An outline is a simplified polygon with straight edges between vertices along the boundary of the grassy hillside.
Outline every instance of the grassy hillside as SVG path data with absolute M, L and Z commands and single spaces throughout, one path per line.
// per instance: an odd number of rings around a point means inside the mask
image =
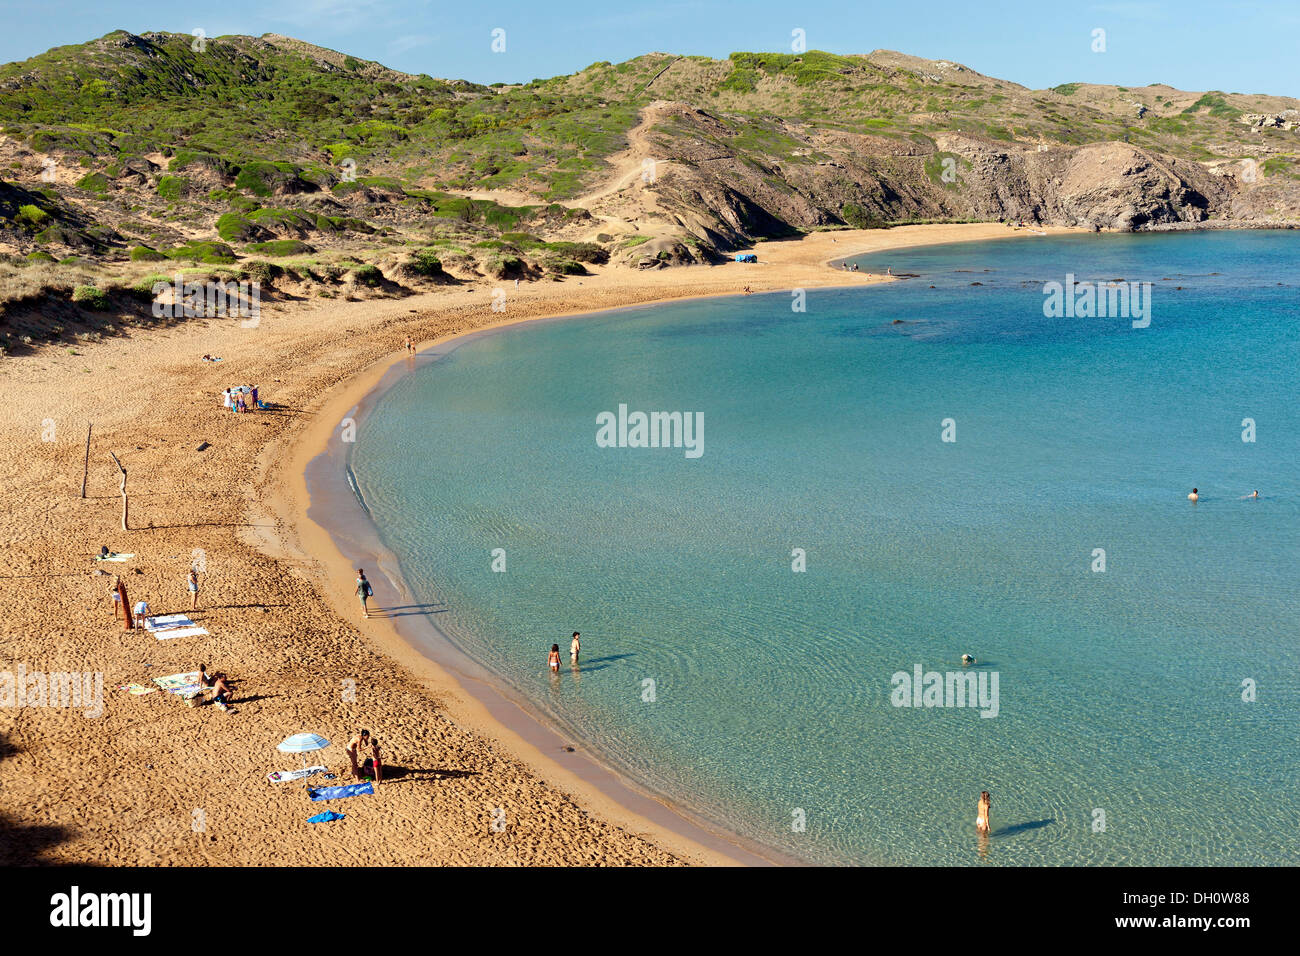
M 365 266 L 409 283 L 507 275 L 564 276 L 605 258 L 648 264 L 706 260 L 721 250 L 804 229 L 938 219 L 1023 219 L 1111 228 L 1146 228 L 1221 221 L 1262 223 L 1300 220 L 1300 102 L 1280 97 L 1067 83 L 1034 91 L 954 64 L 880 50 L 865 55 L 736 53 L 724 60 L 656 53 L 520 85 L 487 86 L 406 73 L 288 38 L 228 36 L 197 44 L 190 35 L 117 33 L 0 67 L 0 254 L 8 276 L 0 303 L 65 289 L 75 268 L 109 270 L 130 285 L 147 269 L 276 267 L 304 281 Z M 656 179 L 638 182 L 638 162 L 660 162 Z M 112 279 L 86 272 L 81 281 L 102 286 Z M 63 277 L 43 286 L 36 271 Z

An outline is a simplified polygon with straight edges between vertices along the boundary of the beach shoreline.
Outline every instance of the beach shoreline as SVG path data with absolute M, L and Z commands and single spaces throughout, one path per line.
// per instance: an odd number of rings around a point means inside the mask
M 5 657 L 34 666 L 103 672 L 108 711 L 100 722 L 49 708 L 0 711 L 0 785 L 9 798 L 0 819 L 0 862 L 129 865 L 429 865 L 654 865 L 759 863 L 740 842 L 709 830 L 692 840 L 662 804 L 637 814 L 527 739 L 528 720 L 506 721 L 382 619 L 360 620 L 352 590 L 353 565 L 309 514 L 308 464 L 328 448 L 334 429 L 405 357 L 400 343 L 409 334 L 426 351 L 491 328 L 706 296 L 862 285 L 888 280 L 826 267 L 831 260 L 912 246 L 1024 236 L 1001 224 L 961 224 L 811 235 L 759 245 L 761 266 L 733 263 L 641 272 L 611 267 L 584 277 L 530 284 L 511 296 L 505 314 L 492 311 L 492 281 L 393 299 L 263 306 L 261 325 L 251 330 L 228 320 L 191 320 L 127 333 L 68 350 L 44 349 L 6 361 L 4 435 L 27 452 L 4 464 L 15 525 L 28 533 L 4 542 L 3 558 L 13 573 L 0 586 L 17 611 L 0 632 Z M 289 733 L 312 729 L 337 740 L 366 725 L 385 738 L 386 760 L 408 771 L 340 826 L 323 831 L 305 824 L 300 795 L 264 783 L 277 761 L 273 743 Z M 184 570 L 192 550 L 203 549 L 208 563 L 197 621 L 212 633 L 190 642 L 160 642 L 123 633 L 104 613 L 103 580 L 84 567 L 100 544 L 139 555 L 126 571 L 129 585 L 156 609 L 181 608 Z M 170 705 L 167 695 L 125 696 L 116 687 L 147 675 L 192 669 L 200 658 L 232 671 L 246 687 L 230 716 Z M 272 411 L 235 416 L 219 407 L 222 386 L 259 383 Z M 131 473 L 131 531 L 121 531 L 118 477 L 107 451 L 119 452 Z M 78 498 L 86 421 L 94 421 L 87 498 Z M 489 829 L 489 807 L 505 808 L 509 830 Z M 57 438 L 34 440 L 46 423 L 58 423 Z M 198 809 L 208 822 L 201 833 L 190 825 Z M 258 849 L 267 840 L 277 847 L 271 862 Z M 204 353 L 224 356 L 222 365 L 198 362 Z M 592 773 L 618 776 L 595 760 Z
M 440 655 L 426 643 L 421 652 L 418 638 L 400 624 L 386 625 L 385 647 L 401 644 L 419 658 L 419 663 L 403 662 L 414 669 L 433 664 L 435 678 L 450 682 L 470 699 L 457 701 L 456 718 L 485 733 L 508 734 L 508 745 L 538 771 L 560 779 L 605 817 L 622 826 L 654 824 L 653 839 L 681 853 L 681 838 L 708 849 L 707 863 L 803 865 L 776 850 L 720 828 L 628 778 L 601 758 L 588 759 L 579 754 L 542 753 L 537 743 L 557 744 L 564 736 L 501 679 L 460 650 L 429 620 L 429 626 L 445 643 L 450 655 Z M 335 488 L 327 508 L 314 507 L 308 475 L 321 482 L 332 480 L 345 487 L 346 455 L 331 456 L 328 448 L 344 415 L 360 430 L 369 409 L 402 377 L 417 370 L 410 357 L 400 353 L 337 388 L 309 428 L 285 454 L 279 503 L 280 517 L 293 521 L 301 534 L 306 527 L 316 555 L 329 548 L 329 586 L 340 614 L 350 606 L 355 568 L 367 563 L 381 567 L 387 586 L 377 584 L 376 608 L 383 605 L 381 598 L 410 598 L 397 566 L 399 561 L 378 544 L 376 531 L 353 489 Z M 515 318 L 485 327 L 455 332 L 416 344 L 416 356 L 431 365 L 461 343 L 523 324 L 568 320 L 682 301 L 740 296 L 745 292 L 728 291 L 666 298 L 618 306 Z M 839 261 L 865 254 L 861 251 L 837 252 L 819 262 L 834 275 Z M 871 275 L 866 282 L 827 283 L 819 289 L 898 281 Z M 889 247 L 900 249 L 966 239 L 925 239 Z M 349 506 L 354 514 L 326 516 L 325 511 Z M 364 536 L 375 540 L 357 541 L 359 523 L 369 526 Z M 976 241 L 997 238 L 981 235 Z

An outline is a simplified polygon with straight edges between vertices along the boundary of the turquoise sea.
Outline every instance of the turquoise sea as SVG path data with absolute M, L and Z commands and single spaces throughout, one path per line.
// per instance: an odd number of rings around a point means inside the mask
M 1287 231 L 1029 238 L 904 250 L 860 261 L 863 270 L 918 274 L 889 286 L 808 292 L 803 313 L 790 293 L 702 300 L 512 327 L 471 339 L 397 381 L 363 422 L 349 460 L 360 493 L 417 601 L 437 607 L 436 625 L 534 710 L 640 784 L 724 829 L 811 862 L 976 865 L 1294 864 L 1300 861 L 1300 420 L 1300 234 Z M 598 448 L 597 415 L 628 409 L 702 413 L 703 455 L 689 459 L 681 448 Z M 1045 318 L 1044 282 L 1151 282 L 1150 326 L 1135 329 L 1130 318 Z M 997 709 L 893 706 L 895 673 L 959 671 L 966 652 L 988 687 L 997 674 Z M 981 841 L 973 826 L 979 791 L 992 792 L 993 834 Z M 568 667 L 568 635 L 582 631 L 583 666 Z M 545 665 L 552 642 L 565 660 L 557 677 Z M 491 570 L 499 547 L 507 570 Z

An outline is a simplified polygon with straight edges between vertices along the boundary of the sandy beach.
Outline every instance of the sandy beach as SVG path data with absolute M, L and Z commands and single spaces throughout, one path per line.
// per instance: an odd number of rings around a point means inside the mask
M 638 271 L 612 266 L 561 281 L 465 284 L 415 296 L 358 301 L 264 302 L 257 328 L 232 319 L 195 319 L 67 349 L 48 347 L 0 363 L 4 392 L 5 482 L 8 513 L 0 585 L 9 612 L 0 626 L 0 671 L 103 673 L 103 715 L 91 718 L 77 708 L 0 707 L 0 863 L 140 865 L 725 865 L 760 861 L 724 834 L 707 834 L 645 796 L 638 809 L 611 774 L 588 762 L 575 740 L 572 758 L 519 712 L 512 718 L 411 645 L 382 613 L 362 621 L 353 596 L 353 566 L 309 511 L 305 468 L 334 439 L 340 422 L 404 355 L 407 335 L 423 349 L 490 326 L 682 298 L 889 281 L 829 266 L 837 258 L 907 246 L 1028 236 L 999 223 L 828 232 L 757 246 L 760 263 Z M 298 756 L 276 753 L 275 744 L 294 732 L 314 732 L 334 742 L 317 758 L 344 784 L 350 771 L 343 744 L 362 726 L 382 740 L 386 778 L 376 794 L 322 804 L 307 801 L 302 783 L 269 783 L 266 774 L 299 766 Z M 153 614 L 187 611 L 186 573 L 197 548 L 206 562 L 195 621 L 211 633 L 165 641 L 114 623 L 108 592 L 111 575 L 120 572 L 132 604 L 145 599 Z M 207 704 L 192 709 L 167 692 L 132 695 L 118 687 L 199 667 L 230 673 L 238 688 L 231 714 Z M 256 383 L 272 410 L 233 415 L 219 401 L 224 387 Z M 131 531 L 122 531 L 119 477 L 110 452 L 127 468 Z M 97 569 L 92 557 L 103 546 L 136 557 Z M 80 497 L 87 422 L 93 422 L 86 498 Z M 328 808 L 347 819 L 313 826 L 306 817 Z M 506 288 L 506 309 L 491 309 L 496 285 Z M 907 272 L 905 252 L 892 271 Z

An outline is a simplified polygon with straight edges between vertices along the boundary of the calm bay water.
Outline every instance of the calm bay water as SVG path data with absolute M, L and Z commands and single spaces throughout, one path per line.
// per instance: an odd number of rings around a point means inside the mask
M 435 623 L 541 713 L 636 779 L 721 826 L 810 861 L 913 864 L 1275 864 L 1300 862 L 1300 607 L 1295 598 L 1300 541 L 1299 234 L 1254 232 L 1028 239 L 905 250 L 862 261 L 862 269 L 922 274 L 889 287 L 809 292 L 806 313 L 792 312 L 790 294 L 698 301 L 511 328 L 465 342 L 445 358 L 400 380 L 363 423 L 350 461 L 361 493 L 418 601 L 440 606 Z M 1129 319 L 1043 317 L 1043 282 L 1076 279 L 1152 282 L 1151 326 L 1136 330 Z M 692 461 L 679 449 L 597 448 L 596 415 L 629 408 L 704 413 L 704 455 Z M 975 672 L 998 676 L 998 716 L 967 708 L 892 707 L 895 672 L 959 670 L 963 651 L 979 658 Z M 992 791 L 994 834 L 984 843 L 973 833 L 976 796 Z M 582 631 L 584 666 L 568 668 L 567 636 Z M 556 678 L 544 666 L 550 644 L 560 643 L 565 664 Z M 506 550 L 506 573 L 491 571 L 494 548 Z M 794 548 L 806 551 L 807 572 L 791 571 Z M 1257 441 L 1242 442 L 1244 418 L 1255 420 Z M 943 420 L 954 420 L 956 442 L 941 441 Z

